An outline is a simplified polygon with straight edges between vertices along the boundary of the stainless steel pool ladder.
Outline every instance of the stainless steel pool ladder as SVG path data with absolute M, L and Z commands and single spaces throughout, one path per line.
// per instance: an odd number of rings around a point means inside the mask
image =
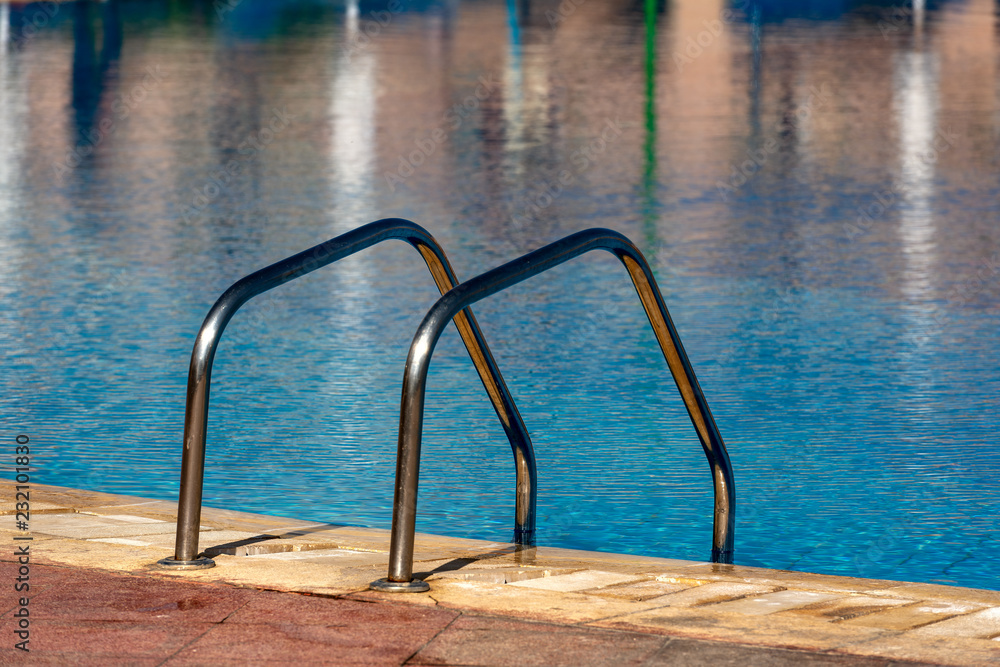
M 202 499 L 211 372 L 214 355 L 225 327 L 239 308 L 253 297 L 385 240 L 396 239 L 406 241 L 421 254 L 441 294 L 450 290 L 459 283 L 443 250 L 425 229 L 410 221 L 399 219 L 384 219 L 363 226 L 255 272 L 238 281 L 225 291 L 210 310 L 196 338 L 189 369 L 176 541 L 174 557 L 159 560 L 161 566 L 176 569 L 199 569 L 215 566 L 211 558 L 197 556 Z M 458 309 L 453 318 L 512 447 L 516 465 L 515 544 L 531 544 L 534 538 L 537 485 L 535 460 L 531 440 L 471 309 Z
M 418 484 L 426 381 L 431 355 L 447 323 L 458 313 L 476 302 L 592 250 L 602 249 L 611 252 L 624 264 L 636 289 L 711 467 L 714 486 L 714 516 L 711 561 L 732 564 L 735 520 L 735 484 L 728 454 L 711 412 L 649 266 L 639 250 L 624 236 L 608 229 L 590 229 L 571 235 L 460 284 L 442 296 L 428 312 L 414 336 L 405 366 L 401 404 L 393 520 L 391 534 L 388 577 L 371 583 L 372 589 L 389 592 L 421 592 L 430 589 L 426 582 L 413 579 L 413 557 Z

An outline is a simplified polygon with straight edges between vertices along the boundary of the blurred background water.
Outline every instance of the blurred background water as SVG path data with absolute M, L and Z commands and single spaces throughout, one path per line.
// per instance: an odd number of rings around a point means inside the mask
M 1000 21 L 992 0 L 901 3 L 655 0 L 393 0 L 344 5 L 338 0 L 109 0 L 0 5 L 0 313 L 2 456 L 11 464 L 17 433 L 31 437 L 35 482 L 176 500 L 188 358 L 200 322 L 221 291 L 243 275 L 371 220 L 398 215 L 425 225 L 447 249 L 461 279 L 574 231 L 602 225 L 628 234 L 648 256 L 731 454 L 737 481 L 736 563 L 829 573 L 998 588 L 1000 260 Z M 415 252 L 386 243 L 255 299 L 234 318 L 216 356 L 208 442 L 205 505 L 384 528 L 390 525 L 399 392 L 407 345 L 436 291 Z M 589 255 L 477 305 L 476 312 L 535 441 L 539 461 L 539 544 L 704 560 L 709 557 L 712 497 L 709 469 L 626 274 L 612 257 Z M 429 382 L 418 531 L 509 540 L 513 514 L 513 466 L 508 443 L 453 329 L 436 352 Z

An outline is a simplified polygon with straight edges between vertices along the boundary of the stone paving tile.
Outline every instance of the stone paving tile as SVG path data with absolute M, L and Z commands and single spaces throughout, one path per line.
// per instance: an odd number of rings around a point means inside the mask
M 441 558 L 413 562 L 414 578 L 427 581 L 442 577 L 446 577 L 503 583 L 507 581 L 525 580 L 540 577 L 549 577 L 578 571 L 584 568 L 562 568 L 540 567 L 533 565 L 518 565 L 515 560 L 508 558 L 482 558 L 467 557 L 463 558 Z M 520 577 L 514 576 L 510 579 L 497 576 L 487 576 L 487 573 L 499 571 L 512 572 L 520 571 L 526 573 Z M 536 575 L 529 574 L 536 571 Z
M 74 509 L 85 509 L 91 507 L 103 507 L 144 504 L 154 502 L 147 498 L 81 490 L 64 487 L 31 483 L 32 505 L 37 501 L 36 496 L 44 495 L 44 502 Z M 9 488 L 13 489 L 14 484 L 12 480 L 4 480 L 9 482 Z
M 149 542 L 133 538 L 95 538 L 93 539 L 88 539 L 87 542 L 96 542 L 133 547 L 147 547 L 152 545 Z
M 683 639 L 671 639 L 646 663 L 644 667 L 717 667 L 727 665 L 743 667 L 797 667 L 804 665 L 811 667 L 888 667 L 895 664 L 885 658 L 873 658 L 841 655 L 828 653 L 813 653 L 784 649 L 753 647 L 737 644 L 718 643 Z M 918 667 L 913 663 L 906 663 L 910 667 Z
M 458 570 L 475 570 L 509 568 L 528 568 L 552 570 L 556 569 L 567 572 L 585 569 L 585 567 L 566 568 L 555 568 L 542 566 L 533 558 L 517 558 L 518 553 L 504 553 L 488 552 L 479 554 L 467 553 L 463 556 L 442 558 L 440 552 L 433 552 L 433 557 L 427 557 L 415 558 L 414 566 L 420 570 L 440 572 Z
M 243 557 L 256 556 L 297 551 L 309 551 L 321 549 L 336 549 L 339 545 L 335 542 L 324 541 L 316 538 L 305 538 L 283 539 L 275 535 L 246 533 L 247 537 L 237 538 L 221 538 L 218 534 L 225 531 L 213 531 L 208 533 L 204 533 L 206 544 L 200 546 L 200 551 L 211 558 L 223 554 Z
M 173 543 L 168 549 L 112 543 L 107 543 L 80 539 L 49 537 L 40 543 L 36 533 L 33 550 L 35 562 L 59 566 L 74 566 L 86 568 L 96 567 L 123 572 L 143 572 L 162 558 L 172 555 Z M 149 536 L 137 536 L 122 539 L 144 542 L 148 540 Z M 0 540 L 4 539 L 0 531 Z
M 438 558 L 429 559 L 425 558 L 414 560 L 414 574 L 422 579 L 447 573 L 460 571 L 465 572 L 474 571 L 493 570 L 518 567 L 510 559 L 502 557 L 493 557 L 481 558 L 474 554 L 466 554 L 460 557 Z M 560 571 L 569 572 L 576 570 L 568 569 Z M 533 568 L 541 570 L 545 568 Z
M 622 584 L 600 589 L 588 591 L 589 594 L 626 600 L 643 601 L 648 600 L 684 590 L 691 587 L 691 584 L 669 583 L 653 580 L 647 580 L 634 583 Z
M 652 600 L 661 606 L 686 607 L 714 604 L 737 599 L 741 599 L 751 595 L 761 595 L 774 592 L 776 588 L 772 586 L 733 582 L 714 582 L 692 587 Z
M 262 532 L 255 532 L 217 528 L 207 528 L 203 526 L 199 534 L 199 552 L 211 552 L 213 556 L 225 552 L 235 552 L 238 547 L 256 547 L 262 551 L 268 548 L 275 550 L 282 548 L 294 549 L 317 542 L 314 540 L 283 540 L 275 535 Z M 176 530 L 172 523 L 171 531 L 152 535 L 145 535 L 141 538 L 150 545 L 163 549 L 168 554 L 173 553 L 176 537 Z M 245 554 L 249 549 L 243 548 L 240 554 Z M 277 547 L 278 543 L 287 546 Z
M 159 500 L 136 499 L 140 501 L 133 503 L 89 506 L 80 510 L 99 515 L 118 514 L 125 511 L 170 521 L 176 520 L 177 508 L 177 503 Z M 203 513 L 209 508 L 203 508 Z
M 837 622 L 867 615 L 915 602 L 911 600 L 857 595 L 857 596 L 840 597 L 835 599 L 803 607 L 795 608 L 777 612 L 777 616 L 786 615 L 807 616 L 817 619 Z
M 152 659 L 163 661 L 213 628 L 216 624 L 205 622 L 163 623 L 156 619 L 148 619 L 144 622 L 111 622 L 76 619 L 70 620 L 49 620 L 33 618 L 30 627 L 29 652 L 30 662 L 35 662 L 36 658 L 62 655 L 67 658 L 63 665 L 77 664 L 76 656 L 85 656 L 102 660 L 104 664 L 124 664 L 120 661 Z
M 173 544 L 176 529 L 174 525 L 165 523 L 149 524 L 141 524 L 118 522 L 101 526 L 82 526 L 78 528 L 71 528 L 51 529 L 43 524 L 39 520 L 35 520 L 32 527 L 35 532 L 59 537 L 75 539 L 106 538 L 130 538 L 157 535 L 166 535 Z
M 1000 647 L 993 641 L 964 638 L 960 639 L 940 637 L 911 637 L 907 635 L 892 634 L 866 642 L 845 646 L 839 651 L 864 656 L 892 656 L 894 660 L 922 662 L 934 664 L 961 667 L 996 667 L 1000 662 Z
M 896 585 L 869 591 L 872 595 L 883 595 L 917 599 L 945 601 L 951 601 L 959 603 L 980 603 L 991 606 L 1000 606 L 1000 591 L 928 584 L 899 584 L 899 582 L 884 582 Z
M 920 601 L 915 603 L 910 603 L 903 606 L 843 621 L 844 625 L 851 625 L 881 628 L 900 631 L 907 630 L 945 619 L 983 609 L 983 604 L 973 604 L 932 601 Z
M 384 537 L 377 529 L 365 528 L 326 522 L 297 522 L 290 519 L 282 518 L 280 525 L 275 522 L 275 526 L 262 531 L 280 536 L 285 539 L 290 539 L 302 537 L 307 538 L 313 538 L 320 535 L 325 539 L 329 537 L 340 539 L 347 536 L 354 538 Z M 274 520 L 278 517 L 269 517 Z
M 428 594 L 405 594 L 405 598 L 398 594 L 390 594 L 373 591 L 366 588 L 365 590 L 360 590 L 343 595 L 342 599 L 354 600 L 368 603 L 387 604 L 399 603 L 408 605 L 460 610 L 459 607 L 452 605 L 440 605 L 439 602 Z
M 801 588 L 818 591 L 865 593 L 875 595 L 882 595 L 882 589 L 901 586 L 899 581 L 865 579 L 785 570 L 776 570 L 747 566 L 706 563 L 687 568 L 683 571 L 685 576 L 701 578 L 708 580 L 737 580 L 764 585 L 771 585 L 776 587 Z M 901 592 L 900 597 L 920 597 L 920 595 Z
M 837 598 L 839 594 L 797 590 L 785 590 L 766 594 L 747 597 L 739 600 L 713 605 L 712 612 L 737 613 L 749 615 L 764 615 L 826 601 Z
M 41 502 L 30 502 L 30 511 L 33 515 L 46 513 L 66 513 L 72 510 L 60 505 Z M 16 502 L 13 499 L 9 500 L 0 501 L 0 515 L 15 515 L 17 512 Z
M 480 543 L 477 548 L 464 545 L 449 545 L 429 541 L 422 544 L 419 536 L 414 551 L 414 571 L 425 571 L 436 568 L 442 562 L 457 561 L 464 567 L 481 565 L 485 567 L 532 566 L 536 564 L 534 551 L 519 551 L 509 544 Z M 385 551 L 389 551 L 386 543 Z
M 174 657 L 165 662 L 157 663 L 160 665 L 175 667 L 205 667 L 206 663 L 202 660 L 191 658 L 180 658 Z M 216 658 L 211 660 L 210 667 L 247 667 L 248 664 L 246 660 L 232 660 Z M 297 666 L 316 665 L 329 664 L 322 661 L 313 661 L 295 660 Z
M 176 654 L 175 659 L 164 664 L 214 664 L 219 660 L 239 660 L 246 664 L 319 662 L 337 665 L 399 665 L 416 652 L 451 622 L 456 614 L 450 611 L 401 604 L 391 605 L 374 605 L 345 600 L 324 600 L 317 598 L 312 601 L 296 601 L 284 608 L 298 616 L 289 616 L 280 621 L 268 622 L 251 622 L 256 618 L 266 620 L 280 617 L 280 613 L 272 614 L 265 604 L 243 618 L 243 622 L 228 622 L 216 626 L 208 633 Z M 308 610 L 309 602 L 320 603 L 321 610 Z M 299 619 L 307 614 L 317 622 L 305 623 Z
M 536 557 L 548 561 L 573 560 L 577 561 L 586 560 L 592 566 L 601 563 L 618 566 L 631 564 L 646 567 L 654 566 L 663 569 L 677 569 L 687 571 L 688 568 L 696 568 L 713 565 L 700 561 L 693 561 L 658 557 L 640 556 L 632 554 L 618 554 L 603 552 L 591 552 L 553 547 L 538 547 L 534 549 Z
M 433 585 L 430 593 L 408 595 L 406 601 L 422 598 L 437 602 L 441 607 L 500 614 L 541 621 L 557 620 L 566 623 L 577 623 L 637 612 L 656 606 L 654 601 L 637 602 L 594 596 L 583 593 L 565 593 L 518 587 L 505 584 L 494 584 L 441 579 Z M 353 595 L 353 597 L 384 600 L 399 599 L 399 595 L 370 592 Z
M 94 514 L 90 512 L 77 514 L 81 518 L 90 516 L 128 523 L 144 524 L 159 523 L 171 523 L 172 526 L 175 523 L 156 518 L 126 514 L 112 513 L 114 514 Z M 120 507 L 115 509 L 120 511 Z
M 49 588 L 64 586 L 68 582 L 78 578 L 79 574 L 70 569 L 40 565 L 33 562 L 29 564 L 30 571 L 28 575 L 29 580 L 25 582 L 18 582 L 20 563 L 9 561 L 0 562 L 0 580 L 7 589 L 4 596 L 0 598 L 5 606 L 14 606 L 17 600 L 25 592 L 31 597 Z M 13 586 L 22 583 L 27 583 L 29 587 L 27 591 L 16 591 Z M 13 556 L 4 556 L 9 559 Z
M 32 665 L 63 667 L 70 665 L 74 667 L 106 667 L 111 664 L 120 667 L 154 667 L 163 664 L 163 658 L 137 658 L 128 654 L 111 656 L 107 655 L 97 656 L 88 656 L 76 652 L 60 653 L 38 653 L 34 650 L 30 651 L 27 658 L 22 652 L 13 649 L 1 648 L 0 653 L 0 665 L 21 665 L 28 662 Z
M 572 573 L 576 570 L 549 569 L 545 568 L 512 568 L 492 567 L 488 568 L 480 567 L 469 567 L 456 570 L 449 570 L 434 572 L 422 578 L 426 581 L 432 582 L 438 579 L 450 579 L 497 584 L 506 584 L 540 578 L 557 576 Z
M 656 578 L 667 572 L 671 573 L 673 578 L 696 579 L 692 577 L 684 577 L 682 573 L 686 570 L 688 566 L 659 565 L 654 563 L 636 562 L 625 560 L 619 562 L 609 561 L 604 559 L 591 561 L 581 557 L 569 558 L 554 558 L 543 555 L 522 554 L 515 564 L 530 567 L 543 567 L 557 569 L 589 569 L 605 571 L 611 571 L 634 576 L 638 578 Z
M 209 507 L 202 507 L 201 523 L 217 523 L 232 529 L 254 530 L 258 532 L 272 532 L 276 530 L 314 530 L 318 528 L 331 529 L 346 528 L 342 524 L 304 521 L 293 518 L 266 515 Z M 176 503 L 169 503 L 164 506 L 171 515 L 176 516 L 177 507 Z
M 459 615 L 457 611 L 413 605 L 376 604 L 346 599 L 273 592 L 269 591 L 260 591 L 245 605 L 226 619 L 226 624 L 286 624 L 291 621 L 305 625 L 343 626 L 352 623 L 362 626 L 382 627 L 387 623 L 393 623 L 404 632 L 426 626 L 445 626 Z
M 921 627 L 911 631 L 909 636 L 940 636 L 991 639 L 1000 635 L 1000 608 L 994 607 L 944 620 Z
M 659 633 L 693 639 L 710 640 L 804 650 L 826 651 L 850 644 L 873 640 L 887 633 L 878 629 L 845 627 L 840 624 L 821 622 L 806 618 L 777 618 L 772 615 L 721 614 L 709 607 L 692 608 L 663 607 L 632 614 L 591 622 L 589 626 Z
M 320 549 L 300 551 L 293 551 L 246 556 L 257 561 L 309 561 L 317 563 L 326 563 L 339 567 L 348 567 L 354 565 L 380 565 L 388 563 L 388 554 L 379 552 L 363 552 L 336 548 L 334 549 Z
M 505 667 L 533 666 L 556 667 L 575 667 L 579 665 L 606 666 L 641 665 L 658 650 L 664 641 L 661 637 L 621 632 L 595 632 L 591 630 L 566 626 L 473 615 L 466 615 L 457 619 L 412 658 L 408 664 L 423 665 L 455 665 Z
M 265 533 L 237 531 L 221 529 L 213 530 L 202 530 L 199 534 L 199 553 L 209 553 L 212 557 L 220 554 L 235 551 L 240 547 L 256 547 L 271 546 L 280 539 Z M 172 533 L 163 540 L 172 548 L 174 544 L 175 537 Z M 241 553 L 248 551 L 244 549 Z
M 69 582 L 75 581 L 78 576 L 74 571 L 63 568 L 47 567 L 33 563 L 29 565 L 30 569 L 27 582 L 18 582 L 20 564 L 11 562 L 0 562 L 0 581 L 9 582 L 9 587 L 4 595 L 0 596 L 0 615 L 4 620 L 2 627 L 6 625 L 12 614 L 20 608 L 20 599 L 26 596 L 29 600 L 29 611 L 32 619 L 36 616 L 35 607 L 32 603 L 38 595 L 48 590 L 59 590 Z M 28 590 L 16 591 L 13 586 L 28 583 Z
M 33 519 L 31 523 L 32 533 L 41 533 L 55 536 L 82 539 L 100 537 L 128 537 L 151 534 L 173 534 L 177 531 L 175 524 L 163 521 L 130 516 L 126 519 L 76 513 L 69 514 L 45 514 Z
M 217 567 L 209 569 L 190 571 L 157 570 L 155 574 L 176 580 L 208 583 L 221 582 L 236 586 L 326 595 L 339 595 L 367 589 L 371 582 L 385 575 L 386 567 L 384 563 L 364 566 L 341 567 L 333 565 L 320 559 L 286 562 L 250 557 L 223 556 L 215 557 Z
M 605 572 L 597 570 L 584 570 L 577 572 L 554 576 L 537 578 L 512 582 L 507 585 L 563 592 L 579 591 L 639 580 L 637 577 L 611 572 Z
M 586 552 L 542 547 L 527 547 L 505 544 L 484 545 L 479 549 L 465 549 L 461 551 L 447 548 L 446 544 L 431 544 L 421 550 L 419 536 L 415 561 L 440 562 L 445 553 L 453 559 L 466 559 L 470 561 L 465 567 L 536 567 L 553 569 L 576 570 L 589 569 L 611 571 L 643 577 L 655 577 L 666 571 L 676 571 L 678 578 L 686 568 L 700 563 L 626 555 L 593 553 L 594 559 L 587 558 Z
M 78 570 L 63 579 L 59 586 L 50 586 L 31 598 L 31 616 L 33 620 L 67 620 L 75 622 L 96 621 L 147 622 L 164 623 L 219 622 L 243 605 L 255 594 L 251 591 L 225 586 L 196 584 L 152 578 L 108 574 L 94 571 Z M 32 573 L 41 566 L 32 566 Z
M 274 534 L 285 538 L 308 537 L 322 534 L 325 539 L 339 540 L 342 535 L 363 536 L 373 529 L 361 529 L 336 523 L 303 521 L 291 518 L 254 514 L 208 507 L 202 507 L 201 521 L 202 527 L 249 532 L 256 534 Z M 172 521 L 176 521 L 177 509 L 176 503 L 156 501 L 147 505 L 135 506 L 133 511 L 138 514 L 149 515 Z M 116 508 L 93 508 L 87 510 L 99 514 L 112 513 Z

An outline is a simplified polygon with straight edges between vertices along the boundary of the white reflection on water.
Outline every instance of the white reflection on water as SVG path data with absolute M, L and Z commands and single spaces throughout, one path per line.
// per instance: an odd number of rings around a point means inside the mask
M 358 0 L 352 0 L 348 4 L 344 32 L 345 47 L 336 60 L 336 69 L 332 84 L 330 109 L 332 126 L 330 154 L 334 224 L 333 230 L 338 234 L 354 228 L 371 217 L 374 206 L 374 174 L 376 147 L 376 54 L 374 49 L 357 41 L 362 35 L 359 17 Z
M 17 195 L 21 184 L 20 176 L 25 147 L 22 127 L 26 127 L 26 94 L 27 84 L 23 68 L 18 61 L 16 54 L 10 53 L 9 4 L 4 2 L 0 7 L 0 229 L 6 242 L 0 244 L 0 295 L 5 295 L 16 283 L 12 225 L 14 221 Z M 21 343 L 15 337 L 15 347 Z
M 350 0 L 347 5 L 343 35 L 344 48 L 339 49 L 329 93 L 332 138 L 329 146 L 330 178 L 329 184 L 332 200 L 330 237 L 345 233 L 375 219 L 375 197 L 377 86 L 377 54 L 373 44 L 364 33 L 357 0 Z M 331 296 L 336 293 L 335 308 L 329 312 L 328 334 L 340 330 L 344 322 L 364 321 L 366 312 L 380 299 L 372 279 L 381 269 L 378 249 L 365 251 L 327 268 L 331 280 L 336 281 L 337 288 L 330 291 Z M 368 359 L 338 373 L 331 369 L 324 377 L 323 395 L 351 395 L 356 389 L 368 387 L 369 382 L 364 376 Z M 337 424 L 339 436 L 335 445 L 358 456 L 347 444 L 365 438 L 367 425 L 359 421 L 344 419 Z
M 1 3 L 0 8 L 0 221 L 6 221 L 12 194 L 16 181 L 24 146 L 20 130 L 25 119 L 23 113 L 25 85 L 22 69 L 17 66 L 16 57 L 7 51 L 11 48 L 9 28 L 9 3 Z
M 935 171 L 934 157 L 937 128 L 937 114 L 939 66 L 936 54 L 921 50 L 918 46 L 915 50 L 897 55 L 894 62 L 895 107 L 899 131 L 899 146 L 901 198 L 899 233 L 903 251 L 904 267 L 900 288 L 910 305 L 918 305 L 907 309 L 913 329 L 922 330 L 931 326 L 931 317 L 925 305 L 931 296 L 933 271 L 936 262 L 935 219 L 932 209 Z
M 331 236 L 344 233 L 373 219 L 375 191 L 374 174 L 376 159 L 376 55 L 369 42 L 362 44 L 358 39 L 363 35 L 359 17 L 358 0 L 348 2 L 344 31 L 345 47 L 337 59 L 330 94 L 330 105 L 332 138 L 329 150 L 332 202 L 332 217 Z M 370 277 L 377 269 L 367 253 L 351 260 L 342 262 L 334 269 L 351 288 L 351 295 L 367 297 L 372 289 Z M 362 302 L 357 298 L 339 300 L 354 315 L 361 315 L 350 306 L 358 308 Z
M 9 41 L 9 2 L 0 3 L 0 60 L 6 59 L 6 54 Z
M 925 12 L 925 0 L 913 0 L 912 6 L 913 12 L 913 23 L 916 31 L 923 31 Z
M 526 134 L 524 90 L 523 52 L 519 27 L 514 0 L 508 0 L 508 8 L 509 38 L 503 75 L 503 91 L 504 95 L 502 111 L 506 136 L 504 145 L 508 158 L 510 176 L 515 178 L 519 185 L 523 185 L 526 170 L 523 159 L 523 150 Z

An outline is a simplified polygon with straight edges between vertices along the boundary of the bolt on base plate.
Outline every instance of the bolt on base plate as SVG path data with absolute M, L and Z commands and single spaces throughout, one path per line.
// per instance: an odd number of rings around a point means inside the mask
M 369 589 L 382 592 L 403 593 L 417 593 L 430 591 L 430 587 L 428 583 L 422 580 L 415 579 L 408 582 L 399 582 L 391 581 L 387 578 L 383 578 L 371 583 Z
M 192 560 L 176 560 L 172 558 L 165 558 L 158 561 L 156 564 L 165 569 L 182 570 L 189 570 L 206 569 L 215 567 L 216 563 L 212 558 L 203 557 Z

